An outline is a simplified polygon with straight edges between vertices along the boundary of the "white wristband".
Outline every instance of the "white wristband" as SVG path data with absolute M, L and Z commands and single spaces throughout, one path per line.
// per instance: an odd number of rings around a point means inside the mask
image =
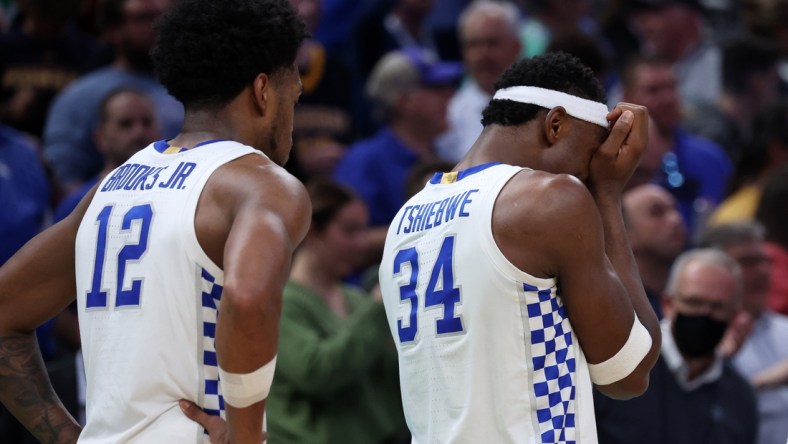
M 239 374 L 226 372 L 219 366 L 219 378 L 223 397 L 225 402 L 235 408 L 245 408 L 264 399 L 268 396 L 274 375 L 276 360 L 276 355 L 274 358 L 266 364 L 253 372 L 245 374 Z
M 612 357 L 603 362 L 596 364 L 588 364 L 589 371 L 592 382 L 598 385 L 607 385 L 620 380 L 631 374 L 644 358 L 650 349 L 652 344 L 652 339 L 648 331 L 635 315 L 634 322 L 629 336 L 623 347 Z

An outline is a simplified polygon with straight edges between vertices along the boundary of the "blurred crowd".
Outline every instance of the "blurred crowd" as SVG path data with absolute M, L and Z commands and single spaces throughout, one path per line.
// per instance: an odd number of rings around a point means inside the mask
M 313 202 L 312 229 L 294 258 L 291 281 L 285 290 L 279 360 L 267 418 L 272 442 L 409 442 L 399 401 L 396 356 L 377 289 L 376 269 L 388 225 L 402 204 L 437 171 L 447 171 L 464 156 L 482 130 L 481 112 L 494 94 L 496 79 L 517 59 L 560 50 L 580 58 L 607 87 L 609 107 L 621 101 L 647 106 L 650 114 L 649 145 L 623 199 L 626 225 L 641 277 L 656 313 L 663 319 L 663 353 L 646 395 L 630 402 L 595 398 L 600 442 L 784 444 L 788 438 L 788 142 L 788 0 L 291 0 L 312 34 L 301 46 L 296 60 L 304 90 L 295 112 L 292 153 L 286 168 L 307 185 Z M 149 142 L 173 137 L 180 129 L 184 109 L 155 79 L 149 52 L 156 38 L 155 22 L 176 0 L 0 0 L 0 265 L 42 229 L 65 217 L 92 186 Z M 37 329 L 39 343 L 55 387 L 74 416 L 84 422 L 84 390 L 77 320 L 73 306 Z M 0 412 L 0 435 L 20 443 L 30 439 L 5 411 Z

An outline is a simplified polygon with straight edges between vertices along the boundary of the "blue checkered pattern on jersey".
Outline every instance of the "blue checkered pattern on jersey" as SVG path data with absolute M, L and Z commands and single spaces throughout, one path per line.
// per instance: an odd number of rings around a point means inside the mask
M 541 442 L 547 444 L 574 444 L 576 440 L 575 417 L 575 350 L 573 345 L 571 328 L 563 305 L 558 297 L 549 289 L 542 289 L 523 283 L 523 288 L 526 294 L 528 322 L 531 335 L 531 351 L 533 367 L 533 386 L 536 402 L 535 409 L 541 435 Z
M 204 392 L 205 396 L 203 408 L 206 413 L 217 416 L 221 416 L 225 408 L 219 382 L 218 365 L 215 348 L 215 339 L 216 323 L 218 312 L 218 305 L 222 295 L 223 287 L 215 282 L 215 278 L 203 268 L 202 273 L 202 304 L 203 326 L 203 369 L 205 380 Z

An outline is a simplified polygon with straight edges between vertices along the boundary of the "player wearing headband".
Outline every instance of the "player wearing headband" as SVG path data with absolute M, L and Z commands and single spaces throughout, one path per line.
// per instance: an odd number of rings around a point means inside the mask
M 592 72 L 573 57 L 560 53 L 519 61 L 496 82 L 497 92 L 483 113 L 484 130 L 464 159 L 450 172 L 436 174 L 425 188 L 403 206 L 389 228 L 379 278 L 391 331 L 398 349 L 404 410 L 415 442 L 597 443 L 591 385 L 611 397 L 628 398 L 641 394 L 648 385 L 648 374 L 658 355 L 660 340 L 658 322 L 646 298 L 626 236 L 621 213 L 621 192 L 646 146 L 648 115 L 644 107 L 624 103 L 607 112 L 604 91 Z

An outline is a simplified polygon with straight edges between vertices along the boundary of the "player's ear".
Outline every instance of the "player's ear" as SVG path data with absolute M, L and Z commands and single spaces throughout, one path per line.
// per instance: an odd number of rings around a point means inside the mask
M 543 128 L 548 145 L 552 145 L 556 143 L 560 137 L 562 137 L 566 131 L 565 127 L 568 123 L 566 110 L 560 105 L 549 110 L 545 116 Z
M 271 92 L 271 79 L 266 73 L 259 73 L 255 78 L 252 84 L 252 100 L 254 108 L 258 111 L 260 115 L 265 115 L 268 99 Z

